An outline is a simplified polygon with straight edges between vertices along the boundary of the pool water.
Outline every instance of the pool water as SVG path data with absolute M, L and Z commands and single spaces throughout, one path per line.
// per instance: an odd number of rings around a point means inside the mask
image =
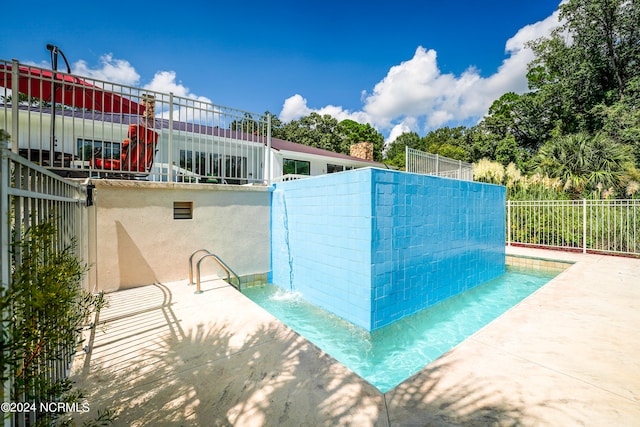
M 300 294 L 286 291 L 277 286 L 267 286 L 243 289 L 244 294 L 290 327 L 383 392 L 388 391 L 473 334 L 552 279 L 558 272 L 539 271 L 508 266 L 505 274 L 500 277 L 370 333 L 337 316 L 306 302 Z

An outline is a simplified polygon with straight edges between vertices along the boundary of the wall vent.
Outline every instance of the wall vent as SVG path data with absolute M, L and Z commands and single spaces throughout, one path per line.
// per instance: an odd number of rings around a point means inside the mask
M 178 220 L 193 219 L 193 202 L 181 202 L 175 201 L 173 208 L 174 219 Z

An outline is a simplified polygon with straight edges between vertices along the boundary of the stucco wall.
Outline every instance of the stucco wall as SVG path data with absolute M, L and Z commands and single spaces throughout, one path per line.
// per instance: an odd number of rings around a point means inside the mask
M 94 180 L 95 190 L 93 213 L 94 218 L 90 218 L 90 244 L 96 249 L 92 251 L 93 277 L 95 289 L 109 291 L 159 282 L 168 282 L 188 279 L 188 260 L 191 253 L 198 249 L 205 248 L 218 255 L 240 276 L 267 273 L 269 269 L 269 248 L 270 234 L 269 227 L 270 195 L 266 187 L 141 182 L 114 180 Z M 193 219 L 181 220 L 174 219 L 174 204 L 176 202 L 193 202 Z M 203 263 L 202 276 L 223 275 L 213 261 Z

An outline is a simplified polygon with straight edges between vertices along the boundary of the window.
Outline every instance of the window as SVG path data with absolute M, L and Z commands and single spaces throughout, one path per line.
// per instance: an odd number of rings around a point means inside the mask
M 227 155 L 225 162 L 225 177 L 232 178 L 236 178 L 247 179 L 247 157 L 233 156 Z
M 283 175 L 291 174 L 306 175 L 310 175 L 310 161 L 305 161 L 288 159 L 284 159 L 283 168 Z
M 122 142 L 98 141 L 79 138 L 77 141 L 78 157 L 84 161 L 88 161 L 92 159 L 99 158 L 113 160 L 120 160 L 121 158 Z
M 180 150 L 180 167 L 187 170 L 194 172 L 204 177 L 208 176 L 218 178 L 233 178 L 233 183 L 238 183 L 238 180 L 247 180 L 247 157 L 227 155 L 222 155 L 196 151 Z
M 180 167 L 204 176 L 210 174 L 216 176 L 218 175 L 218 167 L 217 162 L 213 162 L 214 154 L 192 151 L 180 150 Z
M 346 169 L 343 167 L 345 166 L 341 165 L 327 164 L 327 172 L 328 174 L 333 173 L 340 172 Z

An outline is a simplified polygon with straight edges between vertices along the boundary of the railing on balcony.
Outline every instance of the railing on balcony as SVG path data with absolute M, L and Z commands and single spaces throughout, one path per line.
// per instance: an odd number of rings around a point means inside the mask
M 283 182 L 295 180 L 302 179 L 310 178 L 311 176 L 310 175 L 296 174 L 286 174 L 279 177 L 277 177 L 272 181 L 276 183 L 279 182 Z
M 266 182 L 268 174 L 267 148 L 270 144 L 270 117 L 212 104 L 201 100 L 56 72 L 11 61 L 0 61 L 0 127 L 11 135 L 10 149 L 14 152 L 64 176 L 109 177 L 166 181 L 245 184 Z
M 410 173 L 414 173 L 444 177 L 462 180 L 473 181 L 473 164 L 451 159 L 436 154 L 428 153 L 408 147 L 406 147 L 405 156 L 406 171 Z

